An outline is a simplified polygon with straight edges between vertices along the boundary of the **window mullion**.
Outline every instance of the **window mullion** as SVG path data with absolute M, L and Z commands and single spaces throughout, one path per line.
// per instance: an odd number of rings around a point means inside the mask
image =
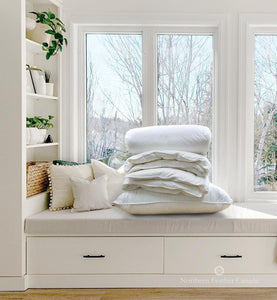
M 157 124 L 157 98 L 156 93 L 157 87 L 156 64 L 157 66 L 156 41 L 156 35 L 152 29 L 143 29 L 143 46 L 142 52 L 143 50 L 142 61 L 142 80 L 143 84 L 142 107 L 142 112 L 143 120 L 142 122 L 143 126 L 149 126 Z

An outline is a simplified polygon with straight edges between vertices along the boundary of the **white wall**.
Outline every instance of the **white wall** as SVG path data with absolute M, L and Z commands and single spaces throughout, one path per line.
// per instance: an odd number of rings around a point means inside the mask
M 101 0 L 103 1 L 95 0 L 66 0 L 64 3 L 64 8 L 73 15 L 87 15 L 112 13 L 113 14 L 125 12 L 132 13 L 178 13 L 199 13 L 203 12 L 212 13 L 234 13 L 239 11 L 248 13 L 255 12 L 264 13 L 268 12 L 271 13 L 277 11 L 277 5 L 275 0 L 218 0 L 139 0 L 119 0 L 115 1 L 111 0 Z
M 21 75 L 25 74 L 24 67 L 23 40 L 23 36 L 25 25 L 20 23 L 25 20 L 22 18 L 25 1 L 5 1 L 5 5 L 3 10 L 1 10 L 0 29 L 0 91 L 0 170 L 0 245 L 0 276 L 22 276 L 24 272 L 23 229 L 22 202 L 25 192 L 24 184 L 25 176 L 25 169 L 24 162 L 25 150 L 23 150 L 22 142 L 25 137 L 22 124 L 25 124 L 25 103 L 22 99 L 24 82 Z
M 228 143 L 222 146 L 217 155 L 219 162 L 221 171 L 217 175 L 216 184 L 227 190 L 235 201 L 244 201 L 240 187 L 242 178 L 238 176 L 243 167 L 238 161 L 239 135 L 240 128 L 238 121 L 238 97 L 239 93 L 238 89 L 239 71 L 238 63 L 239 59 L 238 55 L 239 51 L 239 20 L 241 14 L 258 13 L 270 14 L 277 13 L 277 4 L 276 0 L 171 0 L 142 0 L 138 1 L 130 0 L 119 0 L 115 1 L 111 0 L 66 0 L 64 3 L 64 17 L 68 28 L 72 30 L 75 24 L 140 24 L 138 25 L 150 24 L 159 25 L 161 20 L 165 24 L 174 24 L 174 20 L 184 20 L 185 25 L 187 22 L 187 16 L 191 21 L 191 15 L 200 15 L 213 18 L 223 18 L 225 21 L 225 37 L 226 41 L 225 50 L 226 63 L 223 76 L 226 83 L 225 90 L 221 97 L 226 101 L 226 122 L 225 126 L 230 129 L 231 134 L 228 138 Z M 65 149 L 63 157 L 67 159 L 76 159 L 76 154 L 73 150 L 73 145 L 68 138 L 76 126 L 74 125 L 73 110 L 76 110 L 76 106 L 70 108 L 69 100 L 73 93 L 71 87 L 73 83 L 69 81 L 69 76 L 64 79 L 64 112 L 71 116 L 69 125 L 67 118 L 64 118 L 63 128 L 69 132 L 64 132 L 63 149 Z M 64 74 L 68 74 L 73 71 L 72 56 L 75 50 L 66 51 L 66 56 L 64 70 Z M 224 135 L 224 130 L 218 127 L 219 135 Z M 70 36 L 71 42 L 73 41 L 73 36 Z M 75 120 L 76 124 L 79 120 Z

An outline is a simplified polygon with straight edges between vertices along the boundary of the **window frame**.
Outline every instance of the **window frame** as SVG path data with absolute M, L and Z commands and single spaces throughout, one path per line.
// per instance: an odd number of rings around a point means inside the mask
M 272 201 L 276 201 L 277 197 L 277 191 L 254 191 L 254 91 L 255 71 L 254 67 L 255 51 L 255 34 L 261 34 L 268 35 L 273 34 L 277 34 L 277 15 L 260 14 L 256 15 L 242 14 L 240 17 L 240 52 L 239 56 L 240 60 L 239 69 L 240 76 L 239 85 L 239 103 L 238 107 L 239 115 L 239 128 L 246 128 L 239 133 L 239 163 L 242 168 L 239 177 L 241 181 L 241 193 L 242 197 L 245 202 Z
M 74 60 L 71 62 L 70 101 L 70 110 L 71 122 L 67 133 L 71 132 L 66 143 L 70 146 L 70 159 L 85 163 L 86 156 L 85 141 L 86 133 L 85 128 L 86 122 L 85 118 L 86 90 L 86 80 L 85 67 L 86 55 L 85 34 L 90 32 L 101 33 L 136 33 L 144 31 L 143 40 L 143 53 L 142 57 L 143 61 L 143 105 L 142 109 L 143 117 L 143 126 L 155 125 L 157 119 L 156 102 L 156 90 L 157 84 L 156 71 L 156 55 L 150 55 L 146 58 L 145 53 L 155 52 L 156 48 L 156 39 L 151 38 L 156 34 L 163 33 L 204 34 L 213 34 L 214 56 L 214 100 L 213 141 L 213 182 L 230 192 L 230 184 L 227 173 L 228 173 L 232 164 L 222 167 L 220 163 L 226 156 L 226 152 L 233 156 L 233 152 L 228 149 L 229 144 L 226 140 L 226 130 L 234 131 L 234 129 L 228 124 L 232 118 L 233 110 L 230 110 L 230 99 L 228 99 L 227 84 L 228 71 L 227 54 L 227 18 L 223 15 L 206 15 L 189 16 L 183 17 L 177 16 L 169 22 L 164 18 L 160 18 L 155 24 L 144 22 L 143 25 L 133 25 L 131 21 L 128 25 L 117 23 L 117 25 L 109 24 L 94 25 L 80 24 L 74 24 L 71 29 L 72 39 L 71 56 Z M 155 101 L 148 102 L 144 99 L 155 99 Z M 226 99 L 220 102 L 219 99 Z

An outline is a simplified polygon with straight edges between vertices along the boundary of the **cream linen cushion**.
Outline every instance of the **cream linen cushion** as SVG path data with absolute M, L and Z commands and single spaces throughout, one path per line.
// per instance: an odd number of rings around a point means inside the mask
M 92 169 L 91 164 L 86 164 L 84 165 L 68 166 L 52 165 L 49 171 L 50 200 L 49 210 L 53 211 L 62 209 L 71 208 L 73 205 L 74 200 L 73 195 L 70 179 L 71 177 L 75 177 L 84 179 L 88 180 L 92 180 L 94 177 Z
M 107 175 L 108 179 L 107 185 L 108 193 L 108 198 L 111 204 L 121 193 L 122 191 L 122 185 L 124 178 L 124 172 L 119 170 L 123 170 L 122 169 L 116 170 L 99 161 L 91 159 L 91 163 L 92 167 L 95 178 L 102 177 L 100 176 Z
M 80 178 L 71 178 L 72 190 L 73 188 L 74 202 L 72 211 L 86 211 L 110 208 L 111 204 L 108 199 L 107 186 L 107 174 L 96 179 L 91 181 Z

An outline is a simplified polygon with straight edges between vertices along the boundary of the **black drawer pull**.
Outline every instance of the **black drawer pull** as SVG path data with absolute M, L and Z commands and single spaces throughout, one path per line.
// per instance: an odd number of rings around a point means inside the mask
M 219 257 L 224 258 L 242 258 L 242 256 L 240 255 L 222 255 Z
M 83 258 L 105 258 L 105 255 L 84 255 Z

